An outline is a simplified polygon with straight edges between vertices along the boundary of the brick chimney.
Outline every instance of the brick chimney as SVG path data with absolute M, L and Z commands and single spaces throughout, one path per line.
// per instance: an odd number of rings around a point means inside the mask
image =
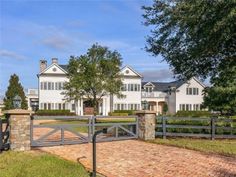
M 44 71 L 47 67 L 47 61 L 45 60 L 40 60 L 40 72 Z
M 52 58 L 52 64 L 58 64 L 58 58 Z

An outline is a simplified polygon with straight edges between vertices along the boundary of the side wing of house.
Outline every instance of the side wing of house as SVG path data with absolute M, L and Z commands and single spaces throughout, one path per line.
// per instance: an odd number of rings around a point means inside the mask
M 177 88 L 176 93 L 176 112 L 179 110 L 200 110 L 200 107 L 203 102 L 203 90 L 205 86 L 204 85 L 202 82 L 195 78 L 193 78 L 183 84 Z

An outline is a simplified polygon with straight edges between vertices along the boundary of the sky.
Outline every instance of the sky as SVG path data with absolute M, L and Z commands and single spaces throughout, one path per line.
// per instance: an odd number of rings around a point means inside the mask
M 109 47 L 110 50 L 117 50 L 122 56 L 123 65 L 128 65 L 132 67 L 144 76 L 144 81 L 168 81 L 173 80 L 173 76 L 170 71 L 168 64 L 164 62 L 162 56 L 154 57 L 145 51 L 146 38 L 150 33 L 150 29 L 142 24 L 144 20 L 142 16 L 143 10 L 140 8 L 144 5 L 151 5 L 153 1 L 143 0 L 63 0 L 0 0 L 0 96 L 5 94 L 10 76 L 15 73 L 20 77 L 20 81 L 25 89 L 30 88 L 37 88 L 37 75 L 39 71 L 39 59 L 45 59 L 51 64 L 51 58 L 58 58 L 60 64 L 67 64 L 68 60 L 71 55 L 78 56 L 85 54 L 88 49 L 95 43 Z

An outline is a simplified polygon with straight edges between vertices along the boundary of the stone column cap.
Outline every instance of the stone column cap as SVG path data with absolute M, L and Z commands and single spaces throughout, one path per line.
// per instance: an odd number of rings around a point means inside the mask
M 135 111 L 135 114 L 156 114 L 156 112 L 155 111 L 145 110 L 141 110 L 139 111 Z
M 34 113 L 34 112 L 30 110 L 18 109 L 13 109 L 9 110 L 3 111 L 4 114 L 8 114 L 19 115 L 26 115 L 24 114 L 29 115 Z

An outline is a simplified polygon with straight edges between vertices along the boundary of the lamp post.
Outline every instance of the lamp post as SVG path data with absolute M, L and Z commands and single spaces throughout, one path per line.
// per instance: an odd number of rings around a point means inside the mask
M 143 104 L 143 108 L 144 110 L 148 110 L 148 103 L 145 99 L 142 103 Z
M 96 137 L 97 135 L 102 133 L 106 134 L 107 132 L 107 128 L 104 128 L 104 129 L 96 131 L 93 136 L 92 140 L 93 146 L 93 171 L 91 176 L 94 177 L 96 177 Z
M 17 109 L 21 108 L 21 104 L 22 100 L 20 96 L 18 95 L 16 95 L 13 99 L 13 105 L 14 109 Z

